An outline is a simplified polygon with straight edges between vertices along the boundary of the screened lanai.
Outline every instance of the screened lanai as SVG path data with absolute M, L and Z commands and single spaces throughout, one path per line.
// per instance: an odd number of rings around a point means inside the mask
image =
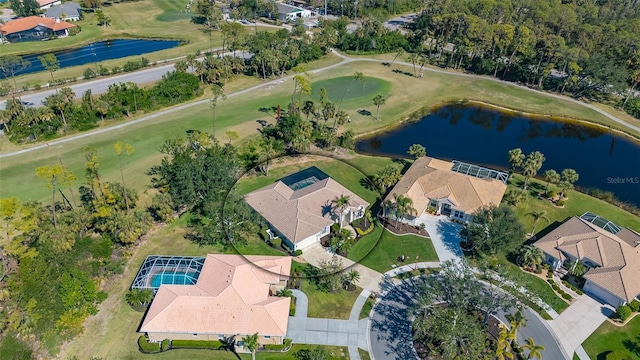
M 204 264 L 205 257 L 166 256 L 149 255 L 145 260 L 135 278 L 131 287 L 133 289 L 153 289 L 156 293 L 161 284 L 188 285 L 195 285 L 200 275 L 201 270 Z
M 580 218 L 597 226 L 613 234 L 616 234 L 622 230 L 622 228 L 616 224 L 608 220 L 590 212 L 585 212 Z
M 498 180 L 506 184 L 509 178 L 509 174 L 504 172 L 486 168 L 476 165 L 458 161 L 453 159 L 452 164 L 453 164 L 451 169 L 452 171 L 472 176 L 479 178 L 489 178 Z

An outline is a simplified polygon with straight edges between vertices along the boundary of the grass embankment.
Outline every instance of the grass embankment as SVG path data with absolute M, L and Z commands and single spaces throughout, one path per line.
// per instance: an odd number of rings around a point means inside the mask
M 612 324 L 606 321 L 593 333 L 585 341 L 582 345 L 591 359 L 604 359 L 609 352 L 615 352 L 625 356 L 616 358 L 633 359 L 640 359 L 640 317 L 637 316 L 624 326 L 620 327 Z
M 153 0 L 141 2 L 129 2 L 117 3 L 103 8 L 106 15 L 111 17 L 111 26 L 103 27 L 97 25 L 97 18 L 95 14 L 87 12 L 83 12 L 83 19 L 75 23 L 83 30 L 75 36 L 47 41 L 17 43 L 4 45 L 2 54 L 22 54 L 45 53 L 66 49 L 79 47 L 94 42 L 102 40 L 127 38 L 180 40 L 184 45 L 170 49 L 124 58 L 104 61 L 100 63 L 110 69 L 116 66 L 121 66 L 131 60 L 137 60 L 144 57 L 153 62 L 181 57 L 199 50 L 203 52 L 211 48 L 220 48 L 223 42 L 220 32 L 212 32 L 211 37 L 203 31 L 204 27 L 191 22 L 192 13 L 182 12 L 190 0 Z M 17 77 L 18 87 L 22 89 L 25 84 L 47 84 L 50 80 L 50 75 L 46 72 L 25 75 Z M 57 79 L 82 76 L 87 67 L 96 67 L 93 63 L 61 69 L 54 74 Z M 277 29 L 269 27 L 259 27 L 259 31 L 276 31 Z M 254 26 L 247 26 L 246 29 L 249 34 L 255 31 Z

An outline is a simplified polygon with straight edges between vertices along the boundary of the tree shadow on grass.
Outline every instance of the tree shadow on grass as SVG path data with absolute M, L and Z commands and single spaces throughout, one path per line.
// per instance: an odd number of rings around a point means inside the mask
M 357 111 L 358 114 L 364 116 L 369 116 L 373 117 L 372 113 L 370 111 L 363 109 L 361 109 Z
M 396 73 L 412 77 L 415 77 L 414 74 L 413 74 L 409 72 L 398 69 L 394 69 L 393 72 Z

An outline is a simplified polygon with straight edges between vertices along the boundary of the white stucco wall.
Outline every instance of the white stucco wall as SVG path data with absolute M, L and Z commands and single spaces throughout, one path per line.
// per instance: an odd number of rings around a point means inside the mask
M 612 293 L 588 280 L 587 280 L 584 286 L 584 291 L 589 294 L 599 299 L 604 301 L 613 306 L 616 307 L 625 303 L 625 301 Z

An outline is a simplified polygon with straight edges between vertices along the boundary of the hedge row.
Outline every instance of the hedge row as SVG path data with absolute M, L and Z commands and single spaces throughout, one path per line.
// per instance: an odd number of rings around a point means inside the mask
M 562 283 L 569 288 L 578 294 L 578 295 L 582 295 L 583 293 L 584 292 L 580 289 L 576 287 L 567 281 L 565 280 L 563 280 Z
M 138 342 L 139 350 L 144 353 L 157 353 L 161 351 L 160 343 L 148 342 L 147 337 L 143 335 L 138 338 Z
M 284 344 L 266 344 L 265 346 L 265 350 L 276 351 L 287 351 L 290 347 L 292 343 L 291 339 L 286 338 L 284 341 Z
M 219 349 L 224 345 L 220 341 L 214 340 L 216 341 L 208 340 L 173 340 L 171 343 L 171 348 L 174 349 L 184 348 L 197 349 Z

